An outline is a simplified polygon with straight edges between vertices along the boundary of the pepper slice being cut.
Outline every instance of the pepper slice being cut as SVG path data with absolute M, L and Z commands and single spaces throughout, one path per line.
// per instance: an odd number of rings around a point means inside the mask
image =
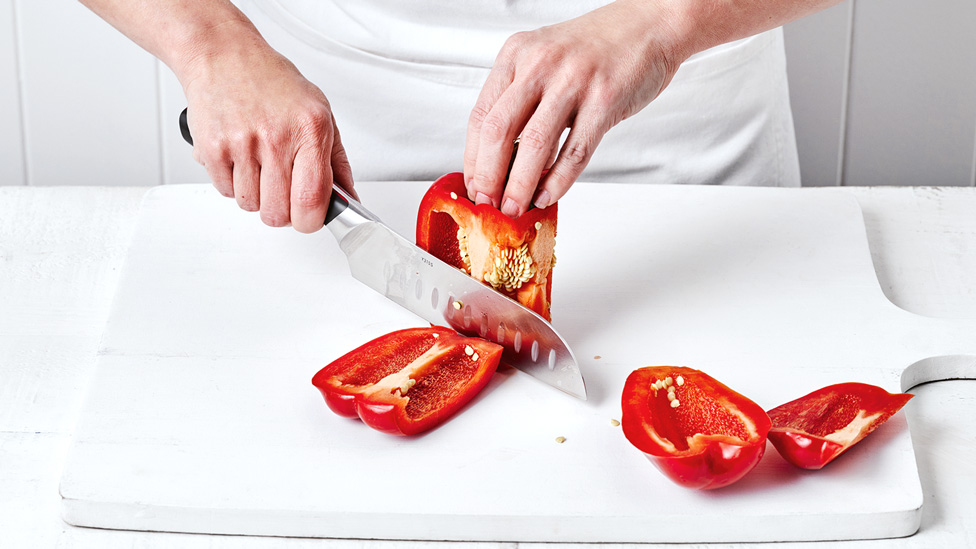
M 798 467 L 809 469 L 820 469 L 866 436 L 887 420 L 910 400 L 914 395 L 900 393 L 892 394 L 877 386 L 861 383 L 851 382 L 828 386 L 767 411 L 773 425 L 768 438 L 780 454 L 789 462 Z
M 462 173 L 452 173 L 443 176 L 433 183 L 421 201 L 418 214 L 416 241 L 418 245 L 440 259 L 514 299 L 550 321 L 550 303 L 556 229 L 557 203 L 543 209 L 533 208 L 516 219 L 510 218 L 488 204 L 476 205 L 468 199 Z
M 679 485 L 697 489 L 713 489 L 727 486 L 739 480 L 757 465 L 765 450 L 770 421 L 764 410 L 760 406 L 701 371 L 685 367 L 660 366 L 637 369 L 628 376 L 622 395 L 622 411 L 621 426 L 628 441 L 640 450 L 667 476 Z
M 313 377 L 312 382 L 321 392 L 330 408 L 339 415 L 353 418 L 357 417 L 374 429 L 397 435 L 411 435 L 433 428 L 449 418 L 484 388 L 497 367 L 502 353 L 502 346 L 478 338 L 464 337 L 446 328 L 432 327 L 399 330 L 379 337 L 349 352 L 324 367 Z

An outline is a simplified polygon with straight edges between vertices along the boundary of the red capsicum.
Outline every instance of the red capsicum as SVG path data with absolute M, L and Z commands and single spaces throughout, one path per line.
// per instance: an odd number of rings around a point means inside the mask
M 476 205 L 468 199 L 462 173 L 452 173 L 443 176 L 433 183 L 423 198 L 419 208 L 416 239 L 417 245 L 444 261 L 516 300 L 549 320 L 552 276 L 556 230 L 557 203 L 544 209 L 532 208 L 514 220 L 488 204 Z
M 374 429 L 397 435 L 411 435 L 431 429 L 448 419 L 476 395 L 488 382 L 498 365 L 502 352 L 502 346 L 480 339 L 461 336 L 446 328 L 433 327 L 400 330 L 381 336 L 343 355 L 316 373 L 311 381 L 321 392 L 330 408 L 340 416 L 358 418 Z
M 697 489 L 713 489 L 727 486 L 739 480 L 757 465 L 765 450 L 771 420 L 760 406 L 701 371 L 685 367 L 659 366 L 638 369 L 628 376 L 622 395 L 622 411 L 621 426 L 628 441 L 641 451 L 667 476 L 679 485 Z
M 788 462 L 805 469 L 820 469 L 869 434 L 904 406 L 914 396 L 910 394 L 892 394 L 879 387 L 862 383 L 851 382 L 828 386 L 768 411 L 772 424 L 769 439 L 777 450 Z

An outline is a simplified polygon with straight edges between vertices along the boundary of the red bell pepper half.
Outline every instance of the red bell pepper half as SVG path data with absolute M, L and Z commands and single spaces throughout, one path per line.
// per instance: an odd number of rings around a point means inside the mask
M 502 353 L 502 346 L 477 338 L 463 337 L 446 328 L 432 327 L 399 330 L 379 337 L 351 351 L 324 367 L 313 377 L 312 382 L 322 393 L 328 406 L 339 415 L 353 418 L 357 417 L 374 429 L 397 435 L 411 435 L 431 429 L 449 418 L 483 389 L 496 369 Z
M 659 366 L 637 369 L 628 376 L 622 395 L 622 413 L 621 426 L 628 441 L 640 450 L 667 476 L 679 485 L 697 489 L 713 489 L 727 486 L 739 480 L 757 465 L 765 450 L 771 420 L 760 406 L 701 371 L 685 367 Z
M 809 469 L 820 469 L 869 434 L 904 406 L 914 396 L 910 394 L 892 394 L 879 387 L 862 383 L 851 382 L 828 386 L 768 411 L 772 424 L 769 439 L 780 454 L 789 462 L 798 467 Z
M 421 201 L 418 214 L 416 241 L 418 245 L 440 259 L 505 294 L 550 320 L 550 303 L 556 229 L 557 203 L 544 209 L 532 208 L 516 219 L 510 218 L 488 204 L 476 205 L 468 199 L 462 173 L 452 173 L 443 176 L 434 182 Z

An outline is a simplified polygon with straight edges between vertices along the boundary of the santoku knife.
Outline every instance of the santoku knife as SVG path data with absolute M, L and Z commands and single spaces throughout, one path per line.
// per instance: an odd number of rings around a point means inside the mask
M 432 324 L 449 327 L 463 334 L 477 336 L 504 345 L 502 361 L 571 395 L 586 400 L 584 381 L 574 354 L 560 335 L 540 315 L 435 257 L 406 239 L 385 225 L 372 213 L 338 186 L 334 186 L 325 223 L 338 241 L 340 248 L 347 257 L 352 275 L 363 283 Z M 192 145 L 185 110 L 180 115 L 180 125 L 184 139 Z

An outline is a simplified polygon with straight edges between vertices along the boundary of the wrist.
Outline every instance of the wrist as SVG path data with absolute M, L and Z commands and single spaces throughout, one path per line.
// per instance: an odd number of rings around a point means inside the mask
M 252 58 L 257 54 L 271 49 L 257 30 L 247 19 L 242 16 L 238 18 L 231 18 L 217 23 L 205 22 L 189 25 L 172 41 L 170 51 L 160 57 L 173 71 L 185 89 L 196 79 L 206 77 L 228 63 L 240 63 L 242 59 Z
M 681 64 L 698 50 L 693 13 L 688 7 L 689 0 L 617 0 L 609 6 L 619 10 L 615 22 L 619 30 L 628 29 L 624 33 L 636 48 L 641 59 L 654 66 L 661 67 L 665 71 L 664 85 L 666 86 Z

